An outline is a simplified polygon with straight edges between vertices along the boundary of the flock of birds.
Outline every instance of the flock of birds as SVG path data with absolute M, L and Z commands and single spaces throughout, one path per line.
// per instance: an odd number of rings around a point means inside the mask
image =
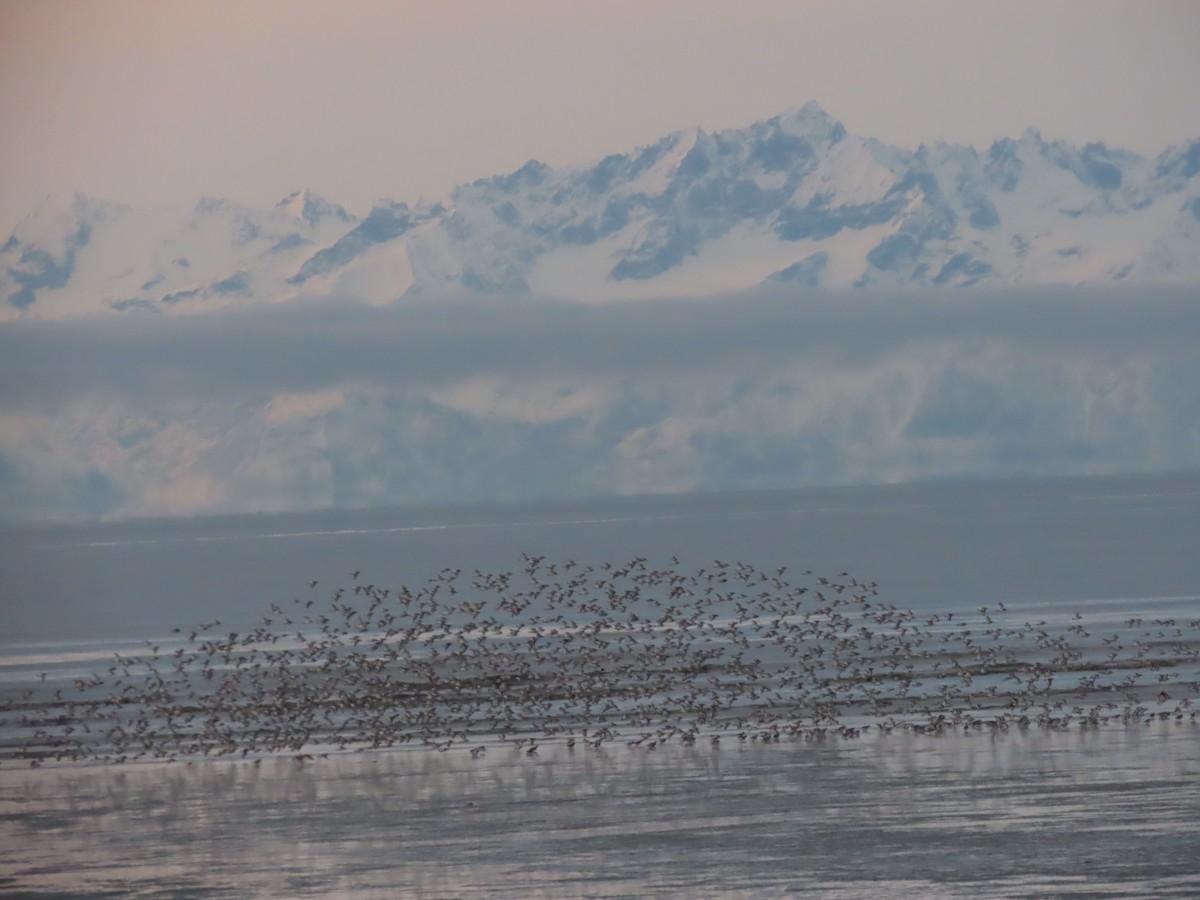
M 503 745 L 532 756 L 543 741 L 594 750 L 618 741 L 649 751 L 663 742 L 852 738 L 866 731 L 991 732 L 1013 728 L 1095 728 L 1107 723 L 1143 724 L 1158 720 L 1195 721 L 1200 685 L 1200 620 L 1137 619 L 1090 628 L 1079 615 L 1063 621 L 1026 621 L 1001 606 L 962 613 L 919 613 L 879 601 L 876 585 L 842 574 L 834 579 L 718 560 L 689 572 L 675 559 L 659 567 L 640 557 L 622 564 L 584 565 L 525 555 L 514 572 L 442 571 L 417 588 L 387 589 L 352 577 L 350 586 L 326 595 L 315 580 L 307 597 L 272 605 L 252 632 L 230 633 L 217 620 L 185 630 L 135 656 L 116 656 L 107 669 L 44 698 L 33 691 L 4 702 L 9 758 L 123 761 L 288 753 L 302 761 L 324 751 L 416 745 L 441 750 L 464 747 L 474 756 Z

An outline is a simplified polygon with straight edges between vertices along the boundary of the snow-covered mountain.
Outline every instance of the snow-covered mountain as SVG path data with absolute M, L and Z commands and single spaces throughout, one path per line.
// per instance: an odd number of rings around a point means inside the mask
M 910 151 L 852 135 L 815 104 L 746 128 L 710 133 L 695 128 L 588 165 L 554 168 L 538 163 L 461 186 L 437 205 L 381 201 L 362 219 L 305 191 L 264 210 L 208 198 L 187 209 L 138 209 L 81 196 L 46 201 L 0 247 L 0 521 L 185 514 L 787 486 L 957 476 L 1017 476 L 1186 469 L 1200 466 L 1200 307 L 1200 139 L 1150 159 L 1099 144 L 1076 147 L 1029 131 L 981 150 L 944 144 Z
M 102 312 L 187 311 L 328 296 L 381 304 L 406 296 L 466 292 L 530 294 L 588 301 L 706 295 L 779 282 L 826 288 L 1200 282 L 1200 139 L 1151 159 L 1096 143 L 1081 147 L 1044 139 L 1035 131 L 997 141 L 984 151 L 943 143 L 911 151 L 853 135 L 813 102 L 795 111 L 744 128 L 708 133 L 698 128 L 671 134 L 648 146 L 586 165 L 555 169 L 533 160 L 515 172 L 462 185 L 440 204 L 415 206 L 382 200 L 362 219 L 305 191 L 262 211 L 219 199 L 203 199 L 191 209 L 145 210 L 83 197 L 49 200 L 19 225 L 0 250 L 0 318 L 55 317 Z

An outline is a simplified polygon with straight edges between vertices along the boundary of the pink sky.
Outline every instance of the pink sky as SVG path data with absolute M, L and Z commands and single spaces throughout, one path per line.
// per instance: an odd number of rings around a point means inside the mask
M 439 199 L 456 183 L 514 169 L 532 156 L 553 164 L 583 162 L 649 142 L 672 130 L 698 124 L 710 129 L 742 126 L 815 99 L 852 131 L 910 147 L 940 138 L 980 146 L 1029 126 L 1074 142 L 1098 140 L 1150 154 L 1200 134 L 1200 4 L 1192 2 L 1121 3 L 1085 1 L 793 3 L 782 0 L 548 2 L 544 0 L 404 0 L 400 2 L 85 2 L 0 0 L 0 235 L 4 235 L 48 194 L 81 191 L 136 205 L 180 205 L 210 194 L 262 206 L 306 185 L 362 214 L 377 197 Z

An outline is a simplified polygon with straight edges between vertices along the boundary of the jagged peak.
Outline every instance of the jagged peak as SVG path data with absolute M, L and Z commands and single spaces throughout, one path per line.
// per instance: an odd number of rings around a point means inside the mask
M 411 210 L 409 204 L 405 201 L 397 201 L 391 198 L 381 197 L 374 202 L 368 217 L 408 213 Z
M 529 159 L 526 163 L 512 172 L 475 180 L 469 186 L 474 188 L 493 187 L 507 192 L 534 185 L 540 184 L 552 170 L 550 166 L 536 159 Z
M 608 158 L 630 158 L 636 162 L 654 160 L 674 160 L 676 164 L 696 147 L 705 143 L 710 137 L 701 126 L 696 125 L 670 132 L 653 143 L 639 147 L 629 156 L 621 155 Z
M 684 143 L 688 143 L 693 145 L 700 140 L 708 136 L 708 134 L 702 126 L 696 125 L 685 128 L 676 130 L 671 132 L 662 139 L 661 143 L 666 146 L 675 146 Z
M 331 216 L 348 223 L 352 218 L 341 205 L 330 202 L 306 188 L 300 191 L 295 191 L 275 204 L 275 208 L 284 212 L 311 225 L 323 218 Z
M 660 144 L 664 150 L 664 154 L 681 153 L 685 155 L 698 147 L 702 149 L 712 145 L 715 137 L 700 126 L 693 126 L 687 128 L 674 131 L 667 135 Z
M 1186 181 L 1200 173 L 1200 137 L 1167 149 L 1156 158 L 1156 172 L 1159 177 L 1173 177 Z
M 1030 126 L 1023 129 L 1019 138 L 1007 138 L 994 142 L 992 146 L 1001 145 L 1010 146 L 1015 149 L 1030 149 L 1041 155 L 1053 158 L 1078 157 L 1090 154 L 1102 154 L 1106 156 L 1137 156 L 1117 148 L 1110 148 L 1102 143 L 1095 142 L 1080 146 L 1061 139 L 1047 139 L 1037 127 Z
M 1023 148 L 1032 148 L 1041 154 L 1049 146 L 1038 129 L 1032 126 L 1024 128 L 1017 137 L 1007 136 L 994 140 L 989 147 L 988 154 L 994 158 L 1001 156 L 1011 156 L 1016 154 Z
M 816 100 L 810 100 L 800 106 L 792 108 L 776 116 L 755 123 L 751 126 L 751 130 L 761 130 L 765 128 L 776 128 L 786 133 L 798 136 L 822 138 L 829 143 L 836 143 L 846 135 L 845 125 L 829 114 Z
M 814 124 L 822 126 L 828 126 L 839 124 L 837 120 L 827 112 L 818 101 L 811 99 L 797 107 L 793 106 L 773 118 L 782 121 Z

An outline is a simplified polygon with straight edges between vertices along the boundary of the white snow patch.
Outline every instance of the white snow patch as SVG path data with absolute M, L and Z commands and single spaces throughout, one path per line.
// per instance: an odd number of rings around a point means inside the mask
M 538 258 L 527 280 L 534 294 L 581 302 L 630 301 L 657 298 L 703 297 L 756 286 L 772 275 L 821 250 L 830 255 L 820 281 L 823 287 L 849 287 L 865 272 L 867 253 L 898 227 L 889 222 L 859 230 L 844 230 L 825 240 L 784 241 L 760 224 L 740 223 L 724 235 L 702 245 L 698 255 L 686 257 L 681 264 L 651 279 L 614 280 L 608 275 L 619 259 L 619 251 L 629 246 L 628 231 L 585 247 L 562 247 Z
M 401 297 L 414 283 L 413 267 L 409 258 L 408 245 L 406 241 L 393 241 L 374 247 L 334 273 L 329 283 L 329 293 L 351 298 L 360 302 L 378 306 L 390 304 Z
M 849 136 L 828 149 L 820 158 L 815 168 L 798 187 L 792 197 L 792 204 L 804 208 L 816 195 L 830 195 L 829 206 L 868 204 L 879 201 L 896 182 L 897 174 L 879 158 L 875 149 L 869 142 Z

